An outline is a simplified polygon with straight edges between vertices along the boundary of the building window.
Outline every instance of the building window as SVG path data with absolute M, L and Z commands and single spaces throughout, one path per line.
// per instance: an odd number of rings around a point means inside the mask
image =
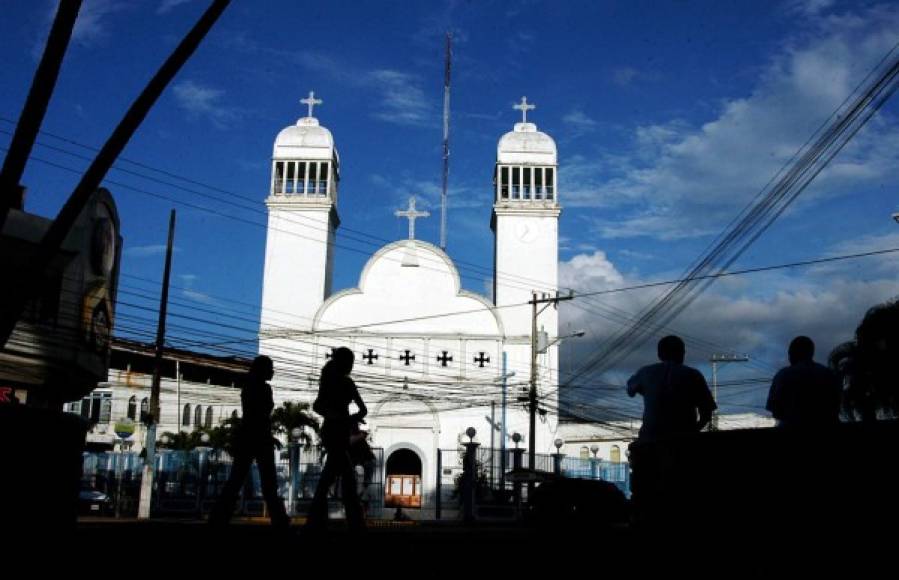
M 543 180 L 544 174 L 544 168 L 534 168 L 535 178 L 534 199 L 542 199 L 544 195 L 544 184 Z
M 512 167 L 512 199 L 520 199 L 520 167 Z
M 140 408 L 140 412 L 141 422 L 148 423 L 149 413 L 149 401 L 146 397 L 141 400 Z
M 182 421 L 182 427 L 189 427 L 190 425 L 191 414 L 190 413 L 191 409 L 189 404 L 185 404 L 183 408 Z
M 206 411 L 204 427 L 208 429 L 212 427 L 213 417 L 213 406 L 208 406 Z
M 310 163 L 309 186 L 307 193 L 316 193 L 316 184 L 318 177 L 318 163 Z
M 112 398 L 112 393 L 99 393 L 95 392 L 81 400 L 80 413 L 82 417 L 88 420 L 92 423 L 99 423 L 108 424 L 111 418 Z
M 532 168 L 526 166 L 523 171 L 523 187 L 522 191 L 523 195 L 523 199 L 531 199 L 531 186 Z
M 132 420 L 136 420 L 137 404 L 135 396 L 131 396 L 128 401 L 127 414 L 127 418 Z
M 509 199 L 509 167 L 500 167 L 500 199 Z
M 589 459 L 590 455 L 589 447 L 583 446 L 580 449 L 580 458 L 583 459 Z
M 306 173 L 307 163 L 303 162 L 298 162 L 297 182 L 296 189 L 297 193 L 306 194 Z
M 319 173 L 319 180 L 318 193 L 325 196 L 328 192 L 329 164 L 326 161 L 320 164 Z
M 198 429 L 202 427 L 203 411 L 201 405 L 197 405 L 195 409 L 194 416 L 194 426 Z
M 280 194 L 284 193 L 284 162 L 280 161 L 275 162 L 274 172 L 273 191 L 274 194 Z
M 545 179 L 545 186 L 546 190 L 545 199 L 552 200 L 554 195 L 554 168 L 546 168 L 545 171 L 546 176 Z
M 610 458 L 611 462 L 617 463 L 621 462 L 621 451 L 619 446 L 613 445 L 610 451 Z
M 285 193 L 290 194 L 295 192 L 295 177 L 296 173 L 295 170 L 296 162 L 287 162 L 287 171 L 284 190 Z
M 239 414 L 237 410 L 236 409 L 232 411 L 231 418 L 233 419 L 237 419 L 239 418 Z

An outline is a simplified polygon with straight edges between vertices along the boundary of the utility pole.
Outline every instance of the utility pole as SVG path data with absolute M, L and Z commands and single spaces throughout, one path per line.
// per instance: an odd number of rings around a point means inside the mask
M 157 424 L 160 418 L 159 402 L 165 331 L 167 307 L 174 237 L 176 211 L 171 209 L 165 263 L 161 293 L 155 349 L 154 368 L 152 379 L 150 407 L 145 447 L 146 455 L 142 476 L 138 518 L 147 520 L 150 516 L 150 512 L 156 451 L 155 447 L 156 441 Z M 180 411 L 176 409 L 176 418 Z
M 717 406 L 718 398 L 718 390 L 717 369 L 719 363 L 738 362 L 749 362 L 749 355 L 723 354 L 713 353 L 709 360 L 711 364 L 713 389 L 713 398 Z M 710 430 L 718 431 L 718 419 L 719 413 L 717 408 L 713 415 Z
M 574 299 L 573 291 L 567 296 L 559 296 L 558 292 L 550 298 L 546 295 L 539 299 L 536 290 L 532 294 L 532 300 L 528 302 L 532 307 L 531 354 L 530 377 L 530 386 L 528 398 L 529 410 L 528 468 L 533 471 L 535 467 L 536 443 L 535 445 L 537 402 L 537 366 L 538 344 L 537 321 L 539 315 L 550 305 L 557 307 L 559 302 Z M 529 482 L 529 494 L 533 489 L 534 483 Z M 538 310 L 537 305 L 543 303 L 543 307 Z

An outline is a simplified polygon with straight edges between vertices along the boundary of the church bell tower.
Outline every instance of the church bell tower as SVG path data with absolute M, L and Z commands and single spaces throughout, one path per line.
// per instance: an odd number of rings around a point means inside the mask
M 337 210 L 338 186 L 340 174 L 339 157 L 332 134 L 313 115 L 313 108 L 323 102 L 312 93 L 300 102 L 308 106 L 308 115 L 280 132 L 274 143 L 270 189 L 266 202 L 269 216 L 266 243 L 260 334 L 260 352 L 272 356 L 278 366 L 279 360 L 305 357 L 289 338 L 312 328 L 312 320 L 317 310 L 331 292 L 334 238 L 339 222 Z M 296 363 L 309 364 L 305 359 Z
M 532 307 L 528 303 L 536 292 L 539 296 L 556 294 L 558 286 L 558 224 L 561 211 L 557 187 L 558 169 L 556 144 L 550 136 L 537 130 L 536 124 L 527 121 L 527 113 L 536 107 L 523 96 L 521 102 L 513 107 L 522 112 L 522 121 L 515 124 L 513 130 L 503 135 L 498 144 L 494 180 L 494 201 L 491 225 L 495 237 L 494 302 L 500 309 L 506 335 L 505 344 L 510 369 L 521 371 L 530 368 L 532 321 Z M 541 394 L 555 391 L 558 384 L 558 347 L 553 345 L 538 354 L 538 390 Z M 540 313 L 537 322 L 538 331 L 545 331 L 550 345 L 558 335 L 558 311 L 550 306 Z M 537 448 L 549 452 L 550 441 L 545 431 L 537 437 Z

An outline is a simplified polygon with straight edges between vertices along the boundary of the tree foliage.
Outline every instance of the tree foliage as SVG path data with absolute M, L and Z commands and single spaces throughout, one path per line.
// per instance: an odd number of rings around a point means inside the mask
M 837 346 L 831 353 L 829 358 L 830 366 L 842 375 L 844 386 L 843 409 L 850 419 L 868 421 L 899 416 L 899 344 L 899 301 L 892 301 L 870 308 L 855 331 L 855 339 Z

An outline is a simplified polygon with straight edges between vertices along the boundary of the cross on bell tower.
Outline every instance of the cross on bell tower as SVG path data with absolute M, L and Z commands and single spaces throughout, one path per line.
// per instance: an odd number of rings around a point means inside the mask
M 323 100 L 314 98 L 314 91 L 310 91 L 308 97 L 300 100 L 301 104 L 306 104 L 308 107 L 308 117 L 313 117 L 313 109 L 315 105 L 323 104 Z
M 522 112 L 522 122 L 527 124 L 527 111 L 535 109 L 536 105 L 528 103 L 526 96 L 522 96 L 520 104 L 513 105 L 513 108 Z
M 415 239 L 415 219 L 431 216 L 428 211 L 416 211 L 416 201 L 414 196 L 411 196 L 409 200 L 409 207 L 405 210 L 399 210 L 395 211 L 395 217 L 406 217 L 409 221 L 409 239 L 411 240 Z

